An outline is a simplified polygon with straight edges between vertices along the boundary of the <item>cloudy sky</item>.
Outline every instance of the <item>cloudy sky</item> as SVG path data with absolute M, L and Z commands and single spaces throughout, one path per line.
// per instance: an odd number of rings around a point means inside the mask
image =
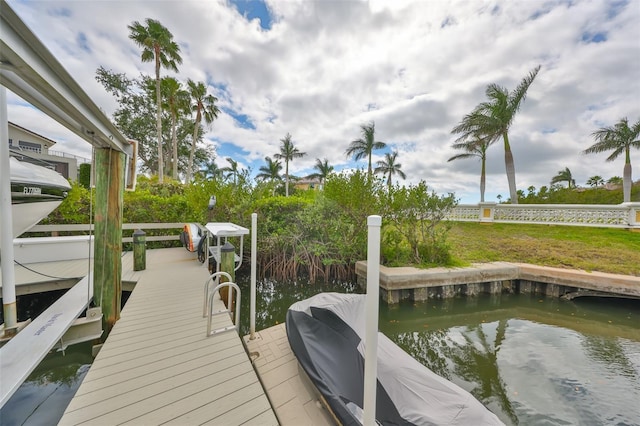
M 337 171 L 367 166 L 344 156 L 350 142 L 360 137 L 360 125 L 375 121 L 377 139 L 399 152 L 398 158 L 410 184 L 422 180 L 439 193 L 454 192 L 462 202 L 478 202 L 480 162 L 475 159 L 446 162 L 453 154 L 451 129 L 484 98 L 487 84 L 496 83 L 512 90 L 537 64 L 542 66 L 510 131 L 518 189 L 548 185 L 552 176 L 568 166 L 580 186 L 593 174 L 607 178 L 622 175 L 623 158 L 606 164 L 606 154 L 584 155 L 580 152 L 594 143 L 590 133 L 626 117 L 634 124 L 640 117 L 640 0 L 604 1 L 534 1 L 430 1 L 290 0 L 236 1 L 226 0 L 37 1 L 9 0 L 9 4 L 108 116 L 117 108 L 114 100 L 94 78 L 99 66 L 133 77 L 154 72 L 152 63 L 141 63 L 139 48 L 129 39 L 127 25 L 150 18 L 157 19 L 172 32 L 184 58 L 177 78 L 205 81 L 224 111 L 205 134 L 206 143 L 215 146 L 220 167 L 228 166 L 224 158 L 230 156 L 255 173 L 266 157 L 277 153 L 282 138 L 289 132 L 295 145 L 307 155 L 290 163 L 291 173 L 302 176 L 311 173 L 316 158 L 327 158 Z M 90 146 L 9 92 L 8 119 L 59 142 L 54 149 L 89 158 Z M 508 197 L 502 143 L 490 147 L 487 163 L 487 202 Z M 631 153 L 635 181 L 640 177 L 640 150 Z M 382 159 L 385 151 L 376 151 L 374 161 Z

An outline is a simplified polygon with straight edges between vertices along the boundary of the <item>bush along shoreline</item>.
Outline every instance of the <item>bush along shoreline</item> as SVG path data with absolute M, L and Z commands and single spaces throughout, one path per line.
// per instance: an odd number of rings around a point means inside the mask
M 440 196 L 429 189 L 425 182 L 407 187 L 398 185 L 389 187 L 382 179 L 368 176 L 366 172 L 357 171 L 349 174 L 333 174 L 327 178 L 322 190 L 290 190 L 290 196 L 279 195 L 272 182 L 259 182 L 251 186 L 248 179 L 239 179 L 235 182 L 200 179 L 189 185 L 172 182 L 159 183 L 154 179 L 140 178 L 135 192 L 124 193 L 123 221 L 127 223 L 166 222 L 231 222 L 249 228 L 252 213 L 258 213 L 258 271 L 260 276 L 278 279 L 293 279 L 304 275 L 311 280 L 350 280 L 355 278 L 355 262 L 366 258 L 367 236 L 367 216 L 377 214 L 383 217 L 383 248 L 381 261 L 386 264 L 410 264 L 422 267 L 449 263 L 451 256 L 447 239 L 448 225 L 442 220 L 457 203 L 453 195 Z M 92 196 L 89 189 L 74 183 L 67 200 L 42 223 L 51 224 L 89 223 Z M 174 242 L 147 243 L 149 248 L 176 246 Z M 211 211 L 207 207 L 211 195 L 216 195 L 216 206 Z M 249 256 L 249 249 L 245 248 L 245 256 Z

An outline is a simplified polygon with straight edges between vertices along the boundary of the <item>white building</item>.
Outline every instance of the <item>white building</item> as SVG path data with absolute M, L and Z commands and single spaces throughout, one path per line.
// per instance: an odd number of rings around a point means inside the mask
M 33 162 L 42 165 L 39 161 L 44 161 L 67 179 L 78 180 L 78 165 L 91 160 L 58 151 L 50 150 L 57 143 L 46 137 L 31 131 L 12 122 L 8 122 L 9 145 L 11 151 L 11 155 L 23 155 L 34 160 Z

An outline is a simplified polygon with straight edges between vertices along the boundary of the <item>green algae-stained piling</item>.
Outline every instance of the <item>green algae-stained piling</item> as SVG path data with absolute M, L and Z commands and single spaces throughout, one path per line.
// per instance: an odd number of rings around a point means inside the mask
M 96 190 L 95 211 L 94 288 L 94 303 L 102 308 L 104 330 L 108 333 L 120 316 L 121 295 L 122 287 L 121 279 L 122 271 L 121 257 L 122 253 L 122 228 L 124 180 L 124 169 L 125 157 L 123 153 L 110 149 L 95 149 L 96 187 L 104 190 Z
M 134 266 L 134 271 L 140 271 L 146 269 L 146 233 L 141 230 L 136 230 L 133 234 L 133 244 Z
M 220 271 L 228 273 L 231 277 L 231 281 L 235 283 L 235 247 L 227 241 L 220 249 Z M 230 311 L 234 312 L 235 299 L 232 295 L 231 302 L 232 306 L 228 306 L 230 301 L 228 292 L 233 290 L 229 287 L 225 287 L 220 290 L 220 297 Z M 220 278 L 220 283 L 227 282 L 226 277 L 222 276 Z
M 173 424 L 188 425 L 208 423 L 226 425 L 278 425 L 277 420 L 240 338 L 236 331 L 206 337 L 207 319 L 202 316 L 203 286 L 209 275 L 206 267 L 199 262 L 196 255 L 181 248 L 147 250 L 147 268 L 141 275 L 119 318 L 59 423 L 63 425 L 93 424 L 102 425 L 122 424 L 141 425 Z M 219 315 L 214 318 L 214 329 L 232 325 L 228 315 Z M 221 299 L 215 298 L 215 309 L 223 309 Z

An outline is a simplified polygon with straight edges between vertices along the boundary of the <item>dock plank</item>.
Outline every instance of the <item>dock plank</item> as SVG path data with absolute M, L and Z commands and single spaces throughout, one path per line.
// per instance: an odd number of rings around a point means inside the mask
M 301 375 L 295 356 L 291 350 L 286 334 L 285 324 L 280 324 L 257 332 L 254 339 L 244 336 L 244 340 L 248 350 L 255 358 L 253 364 L 260 378 L 281 426 L 294 426 L 303 425 L 326 426 L 334 424 L 330 414 L 321 404 L 316 394 L 307 378 Z M 256 420 L 249 420 L 247 424 L 261 424 Z
M 197 261 L 194 255 L 183 249 L 148 250 L 147 265 L 116 324 L 59 423 L 63 425 L 92 424 L 158 424 L 171 423 L 185 425 L 206 423 L 232 425 L 252 422 L 258 419 L 263 425 L 278 425 L 277 420 L 239 336 L 235 331 L 206 337 L 207 320 L 202 315 L 204 284 L 208 277 L 207 269 Z M 232 325 L 230 317 L 225 314 L 214 316 L 214 328 Z M 216 300 L 214 309 L 224 309 L 223 302 Z

